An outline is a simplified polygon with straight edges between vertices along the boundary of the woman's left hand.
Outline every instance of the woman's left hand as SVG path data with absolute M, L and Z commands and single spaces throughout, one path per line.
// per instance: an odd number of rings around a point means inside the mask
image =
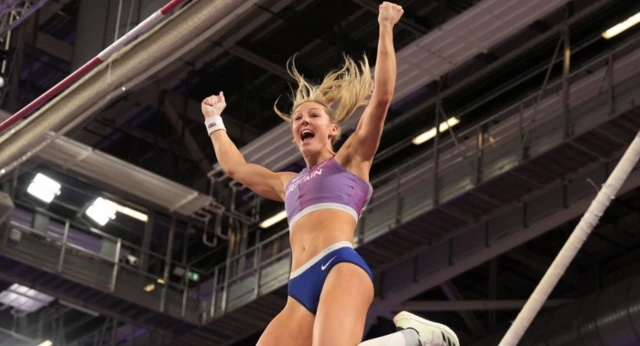
M 404 11 L 401 6 L 385 1 L 379 7 L 379 16 L 378 20 L 380 24 L 395 25 L 400 19 Z

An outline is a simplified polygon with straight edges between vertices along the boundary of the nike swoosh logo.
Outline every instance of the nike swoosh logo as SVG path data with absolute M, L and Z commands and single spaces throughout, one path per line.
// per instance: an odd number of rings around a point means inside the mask
M 321 270 L 325 271 L 324 270 L 328 267 L 327 266 L 337 257 L 335 256 L 332 258 L 327 262 L 321 266 Z

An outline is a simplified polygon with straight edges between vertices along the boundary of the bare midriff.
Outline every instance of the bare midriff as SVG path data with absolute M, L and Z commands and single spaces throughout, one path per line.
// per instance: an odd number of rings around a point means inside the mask
M 357 224 L 353 216 L 343 211 L 334 209 L 325 209 L 312 212 L 306 215 L 296 222 L 290 230 L 290 241 L 292 253 L 292 271 L 294 271 L 332 244 L 342 241 L 346 241 L 353 242 L 354 234 Z

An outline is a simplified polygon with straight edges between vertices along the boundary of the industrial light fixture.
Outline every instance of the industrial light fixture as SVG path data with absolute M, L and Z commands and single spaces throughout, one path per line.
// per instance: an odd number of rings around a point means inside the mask
M 37 346 L 52 346 L 53 344 L 50 340 L 46 340 L 44 341 Z
M 109 201 L 100 197 L 94 201 L 92 205 L 85 212 L 87 216 L 88 216 L 101 226 L 106 225 L 110 220 L 115 219 L 116 213 L 116 209 L 112 202 Z
M 44 202 L 49 203 L 58 195 L 60 194 L 61 184 L 43 174 L 39 173 L 38 172 L 28 187 L 27 190 L 28 193 Z
M 148 215 L 124 206 L 122 206 L 113 202 L 110 203 L 113 203 L 116 209 L 116 211 L 123 214 L 138 220 L 146 223 L 148 220 Z
M 154 290 L 155 289 L 155 285 L 152 283 L 153 284 L 148 284 L 148 285 L 144 287 L 144 289 L 146 292 L 150 292 Z
M 26 313 L 32 313 L 38 311 L 56 299 L 32 288 L 13 283 L 10 287 L 0 292 L 0 306 L 12 307 L 16 310 Z
M 109 200 L 100 197 L 87 209 L 86 214 L 103 227 L 109 220 L 115 219 L 116 212 L 118 212 L 143 222 L 148 222 L 148 215 L 121 205 Z
M 162 285 L 166 284 L 165 283 L 165 281 L 163 279 L 159 278 L 157 279 L 157 283 L 158 283 Z
M 424 143 L 436 136 L 436 131 L 435 127 L 415 137 L 411 142 L 415 145 L 419 145 Z M 439 127 L 439 132 L 443 132 L 456 125 L 460 122 L 458 118 L 452 117 L 445 121 L 439 124 L 438 129 Z
M 287 217 L 287 215 L 285 209 L 262 222 L 259 226 L 264 229 L 268 228 L 281 221 Z
M 620 23 L 605 31 L 602 35 L 605 39 L 609 39 L 625 31 L 635 25 L 640 23 L 640 12 Z

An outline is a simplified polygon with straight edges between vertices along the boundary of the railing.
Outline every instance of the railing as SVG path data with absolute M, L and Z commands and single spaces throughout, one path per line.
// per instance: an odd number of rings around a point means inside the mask
M 640 36 L 636 36 L 614 50 L 602 55 L 553 83 L 545 82 L 542 89 L 515 103 L 491 117 L 457 133 L 448 129 L 448 140 L 442 140 L 442 133 L 436 137 L 432 148 L 372 181 L 376 191 L 373 199 L 359 222 L 355 244 L 360 245 L 385 233 L 402 222 L 408 220 L 514 167 L 528 158 L 535 157 L 570 137 L 596 125 L 593 119 L 584 120 L 580 116 L 590 110 L 589 102 L 596 97 L 607 99 L 609 116 L 614 114 L 613 89 L 614 84 L 629 80 L 634 71 L 634 63 L 640 60 Z M 209 304 L 209 318 L 217 317 L 287 283 L 290 267 L 290 250 L 288 246 L 288 228 L 216 266 L 206 274 L 213 275 L 210 285 L 212 294 Z M 460 118 L 471 113 L 483 104 L 505 93 L 516 84 L 528 82 L 549 66 L 535 70 L 519 81 L 500 90 L 455 115 Z M 245 263 L 236 276 L 228 275 L 241 263 Z M 584 112 L 568 108 L 586 103 Z M 597 40 L 593 39 L 577 48 L 574 52 L 583 49 Z M 442 116 L 436 125 L 447 118 L 440 107 L 437 111 Z M 461 178 L 460 169 L 466 171 L 466 177 Z M 614 71 L 616 76 L 624 76 L 620 80 L 614 81 Z M 565 127 L 556 132 L 558 123 Z M 563 60 L 554 58 L 551 65 Z M 493 201 L 487 197 L 487 203 L 500 203 Z M 598 119 L 601 123 L 607 119 Z
M 122 298 L 194 323 L 201 323 L 201 312 L 205 311 L 201 301 L 201 283 L 189 282 L 187 272 L 196 273 L 202 277 L 205 273 L 178 262 L 167 260 L 167 256 L 155 253 L 90 227 L 84 227 L 50 215 L 56 221 L 63 222 L 64 231 L 60 234 L 52 231 L 56 226 L 50 226 L 47 230 L 34 229 L 19 222 L 10 221 L 1 241 L 1 252 L 17 257 L 27 264 L 42 265 L 42 269 L 56 273 L 105 292 L 116 294 Z M 78 236 L 79 232 L 99 240 L 100 250 L 80 246 L 78 241 L 73 240 L 70 235 Z M 147 264 L 144 269 L 126 262 L 123 255 L 132 252 L 147 256 Z M 185 272 L 181 279 L 173 280 L 169 274 L 176 267 L 184 268 Z M 81 261 L 85 261 L 92 265 L 86 265 Z M 44 247 L 37 244 L 47 244 Z

